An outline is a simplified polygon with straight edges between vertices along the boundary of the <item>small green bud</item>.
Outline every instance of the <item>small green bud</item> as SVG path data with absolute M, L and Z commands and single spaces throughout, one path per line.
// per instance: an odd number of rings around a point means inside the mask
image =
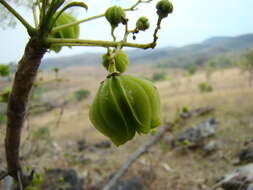
M 157 3 L 156 7 L 157 9 L 157 13 L 160 17 L 164 18 L 168 16 L 168 14 L 172 13 L 173 11 L 173 4 L 168 0 L 161 0 Z
M 123 17 L 125 17 L 125 13 L 123 9 L 121 7 L 117 6 L 115 6 L 108 8 L 106 11 L 105 16 L 107 20 L 112 26 L 113 27 L 117 27 L 118 25 L 119 24 L 123 22 Z
M 122 73 L 127 69 L 129 62 L 128 56 L 127 55 L 124 51 L 120 50 L 116 52 L 114 59 L 115 59 L 115 63 L 116 69 L 118 72 Z
M 137 21 L 136 24 L 136 28 L 139 30 L 144 31 L 148 29 L 150 25 L 148 19 L 147 18 L 143 16 L 144 17 L 140 17 Z

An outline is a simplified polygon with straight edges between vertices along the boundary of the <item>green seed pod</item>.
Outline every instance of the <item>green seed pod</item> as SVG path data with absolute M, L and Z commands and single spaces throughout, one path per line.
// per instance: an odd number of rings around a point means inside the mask
M 147 30 L 150 26 L 148 19 L 145 17 L 141 17 L 137 20 L 136 24 L 136 28 L 139 30 L 143 31 Z
M 173 11 L 173 4 L 168 0 L 161 0 L 157 3 L 156 7 L 157 9 L 157 13 L 160 17 L 164 18 L 168 16 L 168 14 L 172 13 Z
M 79 38 L 80 30 L 80 29 L 79 25 L 74 25 L 76 26 L 73 26 L 66 28 L 63 29 L 50 36 L 50 37 L 57 38 L 70 38 L 75 39 Z M 56 21 L 55 26 L 56 27 L 66 24 L 71 23 L 77 21 L 77 19 L 73 16 L 67 13 L 62 13 Z M 58 52 L 60 51 L 62 47 L 61 46 L 53 45 L 55 46 L 51 46 L 50 49 L 56 52 Z
M 123 21 L 122 18 L 125 17 L 125 13 L 123 9 L 121 7 L 117 6 L 113 6 L 113 7 L 108 8 L 105 13 L 105 16 L 107 20 L 112 26 L 113 27 L 117 27 L 119 23 L 120 24 Z
M 116 74 L 110 76 L 104 81 L 102 83 L 91 106 L 89 114 L 90 119 L 95 128 L 111 139 L 114 144 L 118 146 L 123 144 L 130 140 L 134 137 L 136 132 L 140 134 L 146 134 L 153 131 L 154 128 L 160 125 L 160 101 L 158 92 L 151 82 L 136 77 L 125 75 L 114 75 Z
M 120 50 L 118 51 L 117 51 L 114 57 L 115 61 L 116 70 L 121 73 L 125 71 L 127 69 L 129 62 L 128 56 L 127 55 L 124 51 Z

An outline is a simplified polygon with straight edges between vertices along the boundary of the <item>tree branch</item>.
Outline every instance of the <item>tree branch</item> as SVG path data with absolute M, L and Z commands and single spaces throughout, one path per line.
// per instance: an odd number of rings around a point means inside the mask
M 0 3 L 10 12 L 20 21 L 27 30 L 29 34 L 30 35 L 34 35 L 32 34 L 36 31 L 35 30 L 21 15 L 13 8 L 4 0 L 0 0 Z
M 18 182 L 18 173 L 20 173 L 24 188 L 27 181 L 25 176 L 22 172 L 22 167 L 19 160 L 19 150 L 21 138 L 21 134 L 22 128 L 27 110 L 27 106 L 30 92 L 34 82 L 41 60 L 47 49 L 39 42 L 35 40 L 31 39 L 28 43 L 25 50 L 24 55 L 18 64 L 18 68 L 16 72 L 11 94 L 10 93 L 7 111 L 7 124 L 5 142 L 5 147 L 8 170 L 9 175 L 13 177 Z
M 103 190 L 110 190 L 116 183 L 127 171 L 136 160 L 145 153 L 146 153 L 151 146 L 158 142 L 158 141 L 167 131 L 173 127 L 173 125 L 171 124 L 166 125 L 168 126 L 161 127 L 159 131 L 153 136 L 144 144 L 139 147 L 138 150 L 131 155 L 130 154 L 129 158 L 123 165 L 116 173 L 108 183 L 104 186 Z
M 51 38 L 47 38 L 46 40 L 45 38 L 45 42 L 50 45 L 50 44 L 62 46 L 89 46 L 108 47 L 116 47 L 119 45 L 121 45 L 125 47 L 132 47 L 144 49 L 152 48 L 156 47 L 154 43 L 142 44 L 133 43 L 123 42 L 117 42 L 107 41 L 97 40 L 79 39 L 67 39 Z

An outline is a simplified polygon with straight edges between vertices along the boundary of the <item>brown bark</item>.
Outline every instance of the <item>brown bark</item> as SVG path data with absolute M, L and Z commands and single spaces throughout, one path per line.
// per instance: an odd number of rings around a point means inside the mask
M 38 40 L 31 39 L 26 46 L 24 54 L 22 58 L 19 62 L 17 71 L 15 75 L 12 91 L 9 98 L 7 113 L 7 125 L 5 141 L 6 157 L 8 169 L 8 173 L 17 180 L 18 178 L 18 173 L 20 173 L 23 183 L 25 183 L 25 177 L 23 173 L 19 158 L 19 149 L 20 145 L 21 135 L 22 128 L 27 110 L 27 106 L 29 98 L 29 95 L 31 91 L 41 60 L 47 49 L 46 47 L 41 44 Z

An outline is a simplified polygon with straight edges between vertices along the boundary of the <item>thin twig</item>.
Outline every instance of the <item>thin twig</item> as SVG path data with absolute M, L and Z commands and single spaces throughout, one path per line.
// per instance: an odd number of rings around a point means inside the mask
M 34 30 L 34 29 L 21 15 L 10 5 L 4 0 L 0 0 L 0 3 L 14 15 L 23 25 L 27 30 L 30 35 L 31 35 Z
M 60 108 L 60 113 L 58 119 L 56 123 L 56 127 L 57 129 L 60 125 L 61 120 L 64 113 L 64 110 L 66 103 L 65 101 Z
M 135 161 L 141 156 L 148 151 L 148 149 L 156 143 L 168 130 L 172 128 L 173 125 L 171 124 L 166 125 L 168 126 L 161 127 L 159 131 L 153 136 L 144 144 L 139 147 L 137 151 L 132 154 L 129 158 L 123 165 L 116 173 L 112 178 L 103 188 L 103 190 L 108 190 L 112 188 L 120 178 L 121 177 L 123 176 Z
M 158 17 L 157 24 L 157 26 L 154 32 L 153 37 L 154 38 L 153 43 L 156 44 L 158 38 L 157 34 L 159 29 L 161 29 L 161 28 L 160 24 L 161 26 L 162 17 Z
M 23 186 L 22 183 L 21 174 L 19 170 L 17 173 L 19 188 L 20 186 L 20 190 L 23 190 Z
M 32 8 L 34 21 L 35 27 L 38 27 L 38 21 L 36 9 L 36 6 L 33 2 Z

